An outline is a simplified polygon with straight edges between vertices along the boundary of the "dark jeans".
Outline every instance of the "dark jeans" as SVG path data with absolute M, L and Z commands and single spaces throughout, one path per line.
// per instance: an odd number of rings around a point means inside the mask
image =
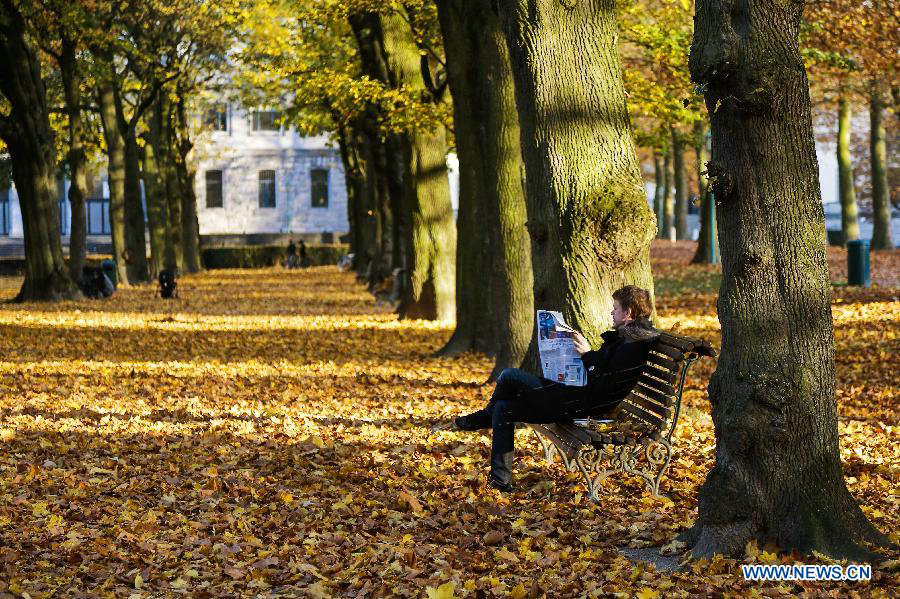
M 512 479 L 512 464 L 514 448 L 514 422 L 543 423 L 555 422 L 561 416 L 553 406 L 520 397 L 518 392 L 533 389 L 556 383 L 547 379 L 540 378 L 518 369 L 509 368 L 503 370 L 497 380 L 495 389 L 489 402 L 485 408 L 456 419 L 457 425 L 464 430 L 476 430 L 492 428 L 491 476 L 503 483 L 510 483 Z

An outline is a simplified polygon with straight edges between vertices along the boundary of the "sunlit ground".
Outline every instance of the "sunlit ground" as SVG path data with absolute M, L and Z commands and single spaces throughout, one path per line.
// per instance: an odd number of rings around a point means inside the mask
M 440 360 L 431 356 L 453 332 L 447 326 L 397 320 L 346 273 L 330 266 L 297 271 L 276 269 L 215 271 L 179 280 L 180 300 L 160 300 L 151 286 L 122 290 L 109 300 L 0 306 L 0 596 L 61 597 L 426 596 L 426 589 L 453 582 L 456 597 L 554 597 L 719 594 L 781 596 L 835 594 L 890 595 L 898 583 L 897 562 L 876 563 L 872 583 L 744 583 L 736 560 L 688 562 L 678 574 L 664 574 L 625 559 L 616 548 L 666 545 L 696 517 L 696 492 L 713 462 L 715 441 L 704 389 L 715 361 L 700 362 L 689 378 L 672 468 L 662 487 L 670 499 L 652 499 L 638 479 L 615 475 L 604 483 L 602 504 L 588 502 L 580 477 L 540 460 L 535 440 L 523 430 L 518 433 L 517 492 L 506 497 L 484 488 L 489 438 L 476 434 L 442 433 L 428 437 L 427 426 L 444 417 L 481 406 L 492 390 L 483 384 L 493 363 L 482 355 Z M 842 458 L 849 487 L 873 522 L 897 541 L 899 460 L 897 373 L 900 369 L 900 252 L 879 254 L 872 291 L 836 287 L 833 307 Z M 657 244 L 653 252 L 661 326 L 720 343 L 715 309 L 716 267 L 687 265 L 692 244 Z M 14 296 L 22 279 L 0 277 L 0 299 Z

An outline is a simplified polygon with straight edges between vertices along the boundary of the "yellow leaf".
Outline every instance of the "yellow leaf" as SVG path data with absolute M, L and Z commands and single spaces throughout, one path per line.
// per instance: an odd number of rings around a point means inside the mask
M 659 592 L 648 587 L 646 587 L 636 594 L 637 599 L 659 599 L 660 595 Z
M 745 547 L 745 555 L 746 559 L 750 560 L 754 560 L 758 557 L 760 552 L 755 539 L 751 539 L 753 540 L 748 541 Z
M 509 595 L 510 599 L 525 599 L 527 592 L 523 584 L 520 582 L 517 586 L 513 588 Z
M 47 502 L 43 501 L 39 501 L 34 503 L 32 507 L 32 512 L 33 516 L 42 516 L 48 514 L 48 506 Z
M 455 590 L 455 585 L 452 581 L 443 584 L 436 588 L 428 586 L 426 588 L 427 599 L 456 599 Z
M 759 554 L 759 560 L 764 563 L 777 563 L 777 554 L 766 551 L 764 551 Z
M 8 442 L 14 439 L 16 435 L 15 431 L 7 428 L 2 428 L 4 429 L 0 429 L 0 441 Z
M 134 588 L 138 590 L 140 590 L 142 587 L 144 583 L 144 579 L 142 577 L 140 573 L 139 573 L 135 576 L 134 583 Z

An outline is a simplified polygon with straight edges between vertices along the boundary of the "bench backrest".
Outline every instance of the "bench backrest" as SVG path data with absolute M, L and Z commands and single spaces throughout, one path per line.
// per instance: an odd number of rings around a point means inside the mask
M 643 365 L 622 374 L 617 391 L 626 391 L 623 399 L 614 412 L 616 420 L 627 424 L 642 436 L 658 439 L 662 437 L 670 438 L 677 422 L 684 382 L 690 364 L 700 356 L 715 356 L 716 352 L 704 341 L 663 332 L 652 342 L 647 359 Z

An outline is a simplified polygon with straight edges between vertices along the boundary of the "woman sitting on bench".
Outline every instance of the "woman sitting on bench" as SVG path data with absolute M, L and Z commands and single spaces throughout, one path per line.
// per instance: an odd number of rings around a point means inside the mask
M 632 284 L 614 292 L 612 314 L 614 330 L 602 333 L 603 343 L 599 349 L 592 351 L 586 339 L 579 333 L 575 333 L 575 348 L 580 354 L 587 372 L 588 381 L 586 386 L 569 386 L 536 376 L 519 369 L 509 368 L 502 371 L 490 400 L 485 408 L 437 426 L 432 430 L 458 430 L 471 431 L 492 428 L 491 462 L 488 485 L 505 492 L 512 491 L 512 464 L 514 448 L 514 422 L 541 424 L 598 415 L 611 409 L 622 399 L 609 394 L 607 384 L 612 374 L 641 366 L 646 359 L 651 343 L 659 334 L 649 319 L 652 309 L 649 292 Z

